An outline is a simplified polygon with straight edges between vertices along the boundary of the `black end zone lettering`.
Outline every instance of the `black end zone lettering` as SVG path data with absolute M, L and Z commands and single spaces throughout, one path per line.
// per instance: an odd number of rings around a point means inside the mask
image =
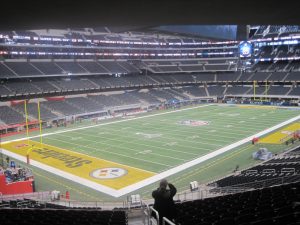
M 41 155 L 41 158 L 45 159 L 48 158 L 53 158 L 64 162 L 66 166 L 66 167 L 73 168 L 80 167 L 85 164 L 89 164 L 93 162 L 91 161 L 82 159 L 82 158 L 67 154 L 58 152 L 57 151 L 46 148 L 42 148 L 44 149 L 33 149 L 33 152 L 35 152 Z
M 74 162 L 71 163 L 73 164 L 67 164 L 66 166 L 70 168 L 73 168 L 80 167 L 84 164 L 89 164 L 93 162 L 89 160 L 81 160 L 81 159 L 80 157 L 80 161 Z

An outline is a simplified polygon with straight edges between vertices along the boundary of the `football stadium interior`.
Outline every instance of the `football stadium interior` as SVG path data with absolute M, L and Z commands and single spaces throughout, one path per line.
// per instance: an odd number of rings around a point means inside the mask
M 164 217 L 164 224 L 206 224 L 242 224 L 246 225 L 273 224 L 299 224 L 300 196 L 300 25 L 268 25 L 246 26 L 242 29 L 236 25 L 169 25 L 133 30 L 103 26 L 98 27 L 60 29 L 35 29 L 0 31 L 0 190 L 1 224 L 67 224 L 142 225 L 156 224 L 158 215 L 153 207 L 152 191 L 156 189 L 160 181 L 165 178 L 177 188 L 176 200 L 177 216 L 173 222 Z

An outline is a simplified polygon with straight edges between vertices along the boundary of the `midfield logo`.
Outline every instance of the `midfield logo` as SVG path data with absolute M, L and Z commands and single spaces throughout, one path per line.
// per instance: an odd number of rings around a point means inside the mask
M 91 172 L 90 175 L 91 177 L 99 179 L 113 179 L 121 177 L 127 174 L 127 170 L 120 168 L 99 168 L 101 169 L 97 169 Z
M 208 121 L 194 120 L 182 120 L 184 121 L 180 121 L 177 123 L 181 125 L 192 126 L 202 126 L 209 125 L 209 122 Z

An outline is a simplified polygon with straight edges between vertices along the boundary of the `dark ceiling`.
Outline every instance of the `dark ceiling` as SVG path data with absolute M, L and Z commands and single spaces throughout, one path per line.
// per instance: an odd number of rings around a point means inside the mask
M 22 1 L 6 1 L 2 3 L 0 18 L 0 30 L 13 30 L 28 29 L 51 28 L 71 28 L 88 27 L 111 26 L 124 26 L 128 25 L 141 26 L 151 26 L 177 24 L 262 24 L 291 24 L 296 25 L 300 24 L 299 1 L 292 1 L 288 4 L 289 0 L 280 2 L 273 0 L 213 0 L 109 0 L 50 0 L 46 1 L 42 0 L 24 0 Z

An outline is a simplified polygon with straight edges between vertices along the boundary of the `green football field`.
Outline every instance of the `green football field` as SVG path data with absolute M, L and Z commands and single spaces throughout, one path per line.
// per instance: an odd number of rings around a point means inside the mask
M 44 134 L 50 134 L 43 137 L 43 142 L 50 145 L 95 157 L 130 166 L 158 174 L 179 166 L 260 132 L 266 129 L 298 116 L 300 111 L 296 110 L 281 109 L 272 107 L 262 107 L 244 108 L 236 106 L 220 105 L 200 105 L 200 106 L 175 110 L 158 111 L 151 113 L 145 113 L 134 117 L 106 120 L 97 125 L 87 122 L 73 125 L 69 127 L 44 130 Z M 226 152 L 185 169 L 166 178 L 177 187 L 179 192 L 188 189 L 189 182 L 195 180 L 201 183 L 211 181 L 231 173 L 237 164 L 242 169 L 259 162 L 253 160 L 251 154 L 263 144 L 253 146 L 248 142 Z M 34 172 L 37 191 L 53 190 L 70 191 L 71 198 L 81 200 L 118 200 L 125 199 L 126 195 L 116 199 L 78 183 L 68 180 L 56 175 L 31 166 Z M 128 194 L 139 193 L 144 198 L 149 198 L 153 189 L 157 186 L 157 181 Z M 268 149 L 275 153 L 283 151 L 286 146 L 265 144 Z M 38 136 L 31 140 L 39 141 Z M 32 137 L 38 133 L 32 133 Z

